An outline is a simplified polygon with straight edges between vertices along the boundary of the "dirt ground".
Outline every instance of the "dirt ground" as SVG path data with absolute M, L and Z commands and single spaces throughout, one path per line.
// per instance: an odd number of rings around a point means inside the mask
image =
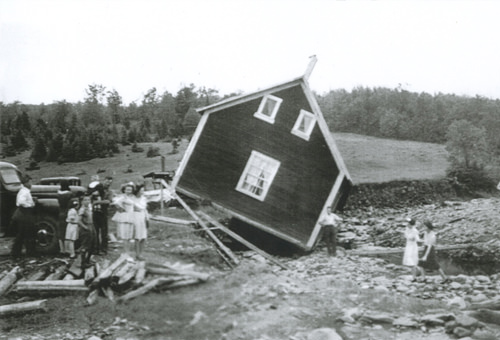
M 209 280 L 192 286 L 165 291 L 157 290 L 121 304 L 110 301 L 101 295 L 94 305 L 87 305 L 85 294 L 42 296 L 22 296 L 13 292 L 0 298 L 0 305 L 43 298 L 48 299 L 46 311 L 13 315 L 0 319 L 0 339 L 92 339 L 219 339 L 281 339 L 306 340 L 311 331 L 320 328 L 334 328 L 345 340 L 372 339 L 449 339 L 442 329 L 397 329 L 390 325 L 366 323 L 348 324 L 340 320 L 347 310 L 359 309 L 372 313 L 389 313 L 394 317 L 411 314 L 423 315 L 443 308 L 442 301 L 435 299 L 420 299 L 398 294 L 387 290 L 367 289 L 363 287 L 367 280 L 381 278 L 389 280 L 409 273 L 381 259 L 355 257 L 341 252 L 336 258 L 326 256 L 326 250 L 321 246 L 309 255 L 277 258 L 289 269 L 281 268 L 252 251 L 235 252 L 241 262 L 232 270 L 215 250 L 211 241 L 193 226 L 177 225 L 155 221 L 151 223 L 145 257 L 148 262 L 175 264 L 211 275 Z M 60 262 L 68 258 L 46 257 L 15 263 L 7 257 L 0 258 L 0 272 L 17 264 L 24 266 L 26 276 L 47 263 Z M 113 262 L 123 252 L 123 244 L 115 241 L 107 255 L 94 258 L 101 264 L 105 258 Z M 454 311 L 453 307 L 447 307 L 447 311 Z

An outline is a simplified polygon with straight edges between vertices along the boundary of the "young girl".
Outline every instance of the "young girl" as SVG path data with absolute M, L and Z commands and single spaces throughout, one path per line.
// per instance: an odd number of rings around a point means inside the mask
M 95 236 L 95 230 L 93 224 L 91 202 L 90 195 L 85 195 L 82 200 L 81 206 L 78 213 L 79 217 L 78 224 L 80 226 L 79 233 L 79 238 L 81 241 L 81 267 L 86 268 L 90 266 L 90 262 L 91 256 L 94 250 Z
M 118 212 L 113 216 L 112 220 L 117 223 L 117 236 L 124 241 L 124 248 L 125 252 L 130 253 L 131 241 L 134 237 L 134 218 L 133 214 L 134 208 L 134 204 L 136 199 L 134 193 L 135 185 L 131 182 L 122 185 L 121 192 L 123 193 L 114 198 L 112 204 L 116 206 Z
M 147 237 L 147 221 L 149 218 L 147 208 L 147 201 L 144 195 L 144 185 L 139 185 L 136 191 L 136 199 L 134 203 L 134 232 L 135 244 L 136 260 L 144 260 L 141 256 L 144 248 L 145 241 Z
M 74 243 L 78 238 L 78 218 L 79 220 L 78 213 L 79 203 L 76 199 L 69 204 L 70 208 L 68 211 L 66 220 L 67 224 L 65 235 L 65 249 L 69 252 L 71 260 L 72 258 L 73 260 L 76 256 L 75 252 Z
M 412 267 L 412 271 L 413 281 L 416 280 L 418 260 L 418 242 L 420 242 L 419 233 L 416 227 L 416 221 L 413 219 L 409 219 L 405 230 L 404 235 L 406 239 L 406 244 L 403 259 L 403 265 L 407 266 Z

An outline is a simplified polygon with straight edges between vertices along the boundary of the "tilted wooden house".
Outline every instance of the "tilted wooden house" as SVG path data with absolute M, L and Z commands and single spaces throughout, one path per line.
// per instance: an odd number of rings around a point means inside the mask
M 235 97 L 198 109 L 201 119 L 177 171 L 172 185 L 176 191 L 191 197 L 209 200 L 242 222 L 263 230 L 308 251 L 316 245 L 321 228 L 318 222 L 325 213 L 328 206 L 340 207 L 346 199 L 352 185 L 352 181 L 308 83 L 307 79 L 315 63 L 313 59 L 304 75 L 290 81 L 251 93 Z

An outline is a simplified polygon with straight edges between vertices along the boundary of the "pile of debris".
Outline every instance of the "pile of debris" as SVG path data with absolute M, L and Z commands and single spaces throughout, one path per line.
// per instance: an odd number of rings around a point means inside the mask
M 94 304 L 101 295 L 116 303 L 122 303 L 146 293 L 154 289 L 165 290 L 205 282 L 211 275 L 191 270 L 192 265 L 164 264 L 142 261 L 136 261 L 127 254 L 122 254 L 112 263 L 105 259 L 102 264 L 96 263 L 83 270 L 78 259 L 70 263 L 65 263 L 57 267 L 48 276 L 45 268 L 37 271 L 26 277 L 22 277 L 21 268 L 18 266 L 0 273 L 0 296 L 10 293 L 20 295 L 49 296 L 79 292 L 87 295 L 87 304 Z M 13 313 L 40 310 L 44 310 L 46 300 L 37 300 L 0 306 L 0 316 Z

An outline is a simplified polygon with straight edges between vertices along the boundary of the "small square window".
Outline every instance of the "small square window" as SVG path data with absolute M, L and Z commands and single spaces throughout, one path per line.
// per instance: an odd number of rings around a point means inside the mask
M 256 151 L 252 151 L 252 152 L 244 170 L 239 180 L 236 190 L 259 200 L 263 202 L 272 183 L 280 165 L 280 162 L 274 159 Z
M 308 141 L 313 130 L 316 120 L 316 118 L 314 114 L 305 110 L 301 110 L 297 120 L 291 132 L 296 135 Z
M 254 113 L 254 116 L 270 123 L 273 124 L 280 105 L 283 100 L 280 98 L 270 95 L 265 95 L 262 100 L 259 107 L 258 111 Z

